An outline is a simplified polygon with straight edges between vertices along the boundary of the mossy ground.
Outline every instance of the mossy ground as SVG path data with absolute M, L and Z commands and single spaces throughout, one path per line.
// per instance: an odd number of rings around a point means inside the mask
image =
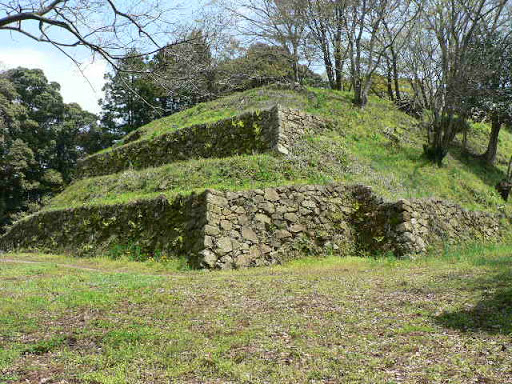
M 111 261 L 104 259 L 76 259 L 45 255 L 4 255 L 3 258 L 16 258 L 18 263 L 0 261 L 0 383 L 34 382 L 115 383 L 395 383 L 512 383 L 511 337 L 512 333 L 512 249 L 506 246 L 482 247 L 475 246 L 432 255 L 420 260 L 353 258 L 306 258 L 284 266 L 227 272 L 178 271 L 175 263 Z M 23 264 L 19 260 L 31 260 L 37 263 Z
M 334 122 L 334 130 L 320 135 L 307 136 L 295 149 L 293 156 L 287 159 L 260 154 L 218 159 L 199 159 L 170 164 L 158 168 L 127 172 L 77 181 L 48 204 L 46 209 L 58 209 L 91 204 L 111 204 L 164 194 L 171 197 L 178 193 L 186 194 L 208 188 L 238 190 L 292 184 L 323 183 L 336 181 L 371 185 L 377 193 L 389 198 L 437 197 L 457 202 L 467 208 L 493 211 L 505 205 L 493 187 L 504 175 L 508 155 L 512 150 L 512 133 L 504 129 L 500 136 L 498 164 L 488 167 L 455 145 L 441 169 L 424 159 L 422 146 L 425 141 L 425 134 L 418 121 L 400 111 L 390 102 L 372 96 L 367 107 L 362 110 L 351 104 L 351 93 L 312 88 L 301 92 L 271 88 L 255 89 L 203 104 L 151 123 L 139 130 L 144 140 L 192 124 L 212 122 L 222 118 L 233 116 L 243 111 L 265 108 L 277 103 L 330 119 Z M 490 127 L 486 123 L 471 124 L 469 143 L 472 152 L 484 152 Z

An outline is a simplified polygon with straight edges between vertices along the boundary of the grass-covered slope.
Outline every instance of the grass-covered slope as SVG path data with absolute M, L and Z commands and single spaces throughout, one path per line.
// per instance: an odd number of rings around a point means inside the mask
M 213 123 L 219 120 L 232 117 L 247 111 L 266 109 L 278 104 L 284 105 L 293 108 L 302 109 L 305 105 L 304 94 L 288 89 L 280 89 L 277 87 L 267 87 L 254 89 L 244 92 L 237 93 L 211 102 L 202 103 L 181 112 L 154 121 L 140 128 L 126 136 L 118 145 L 140 140 L 148 139 L 186 127 L 193 125 Z
M 278 103 L 284 106 L 300 109 L 311 114 L 330 119 L 335 124 L 332 131 L 307 136 L 296 145 L 291 155 L 285 158 L 264 154 L 239 156 L 220 159 L 201 159 L 178 162 L 159 167 L 92 178 L 77 181 L 50 202 L 46 209 L 57 209 L 92 204 L 110 204 L 163 194 L 171 196 L 177 193 L 185 194 L 208 188 L 237 190 L 298 183 L 318 183 L 340 181 L 370 185 L 379 193 L 389 198 L 438 197 L 454 201 L 472 209 L 493 210 L 504 203 L 494 189 L 494 185 L 502 178 L 507 157 L 512 150 L 512 134 L 504 129 L 500 137 L 498 166 L 486 167 L 456 147 L 450 153 L 443 168 L 436 167 L 422 157 L 425 134 L 415 119 L 401 112 L 389 101 L 371 97 L 367 107 L 362 110 L 352 105 L 350 93 L 319 89 L 303 91 L 285 90 L 271 87 L 256 89 L 232 95 L 209 103 L 204 103 L 187 110 L 153 122 L 133 133 L 125 141 L 151 138 L 189 125 L 211 122 L 246 111 L 269 107 Z M 486 124 L 472 124 L 469 143 L 475 152 L 484 150 L 489 128 Z

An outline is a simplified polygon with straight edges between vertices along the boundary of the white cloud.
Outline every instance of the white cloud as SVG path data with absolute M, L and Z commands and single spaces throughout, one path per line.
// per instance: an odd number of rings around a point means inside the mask
M 107 66 L 105 61 L 99 60 L 82 60 L 81 72 L 71 60 L 61 53 L 57 51 L 49 51 L 30 48 L 12 48 L 0 51 L 0 68 L 6 69 L 21 66 L 29 68 L 38 68 L 42 69 L 49 80 L 58 82 L 61 86 L 61 93 L 66 103 L 76 102 L 83 108 L 95 113 L 99 112 L 98 99 L 103 96 L 102 89 L 104 82 L 104 76 Z

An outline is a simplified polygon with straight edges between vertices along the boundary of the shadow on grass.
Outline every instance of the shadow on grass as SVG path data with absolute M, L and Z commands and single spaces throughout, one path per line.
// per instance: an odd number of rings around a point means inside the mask
M 500 169 L 494 165 L 489 165 L 485 163 L 474 155 L 465 151 L 461 147 L 455 146 L 450 150 L 450 154 L 464 165 L 466 169 L 473 173 L 478 177 L 486 184 L 494 188 L 498 182 L 502 180 L 505 176 L 505 173 Z
M 491 334 L 497 334 L 512 335 L 512 257 L 508 257 L 508 260 L 502 259 L 493 261 L 493 266 L 500 266 L 509 270 L 504 273 L 500 273 L 489 278 L 485 278 L 469 281 L 467 289 L 481 292 L 483 298 L 472 308 L 446 312 L 434 318 L 442 326 L 467 332 L 482 331 Z

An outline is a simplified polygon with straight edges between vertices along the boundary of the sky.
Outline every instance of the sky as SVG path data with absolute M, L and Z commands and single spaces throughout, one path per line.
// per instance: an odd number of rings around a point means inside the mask
M 43 70 L 49 81 L 57 81 L 61 86 L 61 93 L 66 103 L 78 103 L 82 108 L 97 114 L 100 110 L 97 100 L 103 96 L 102 89 L 104 82 L 104 74 L 107 69 L 106 61 L 95 59 L 89 54 L 82 55 L 82 73 L 72 61 L 59 51 L 50 46 L 34 42 L 28 42 L 18 37 L 12 38 L 6 33 L 1 33 L 2 48 L 0 52 L 0 69 L 14 68 L 20 66 L 28 68 L 38 68 Z
M 61 86 L 61 93 L 66 103 L 74 102 L 79 104 L 82 108 L 97 114 L 100 110 L 97 100 L 103 97 L 104 74 L 109 69 L 107 63 L 98 57 L 94 58 L 89 51 L 84 48 L 73 49 L 73 55 L 81 64 L 82 73 L 72 60 L 67 57 L 57 49 L 48 44 L 40 43 L 22 35 L 0 30 L 0 70 L 3 70 L 20 66 L 28 68 L 38 68 L 43 70 L 48 80 L 58 82 Z M 193 19 L 192 12 L 199 7 L 200 0 L 190 0 L 179 12 L 181 21 Z M 120 0 L 117 5 L 126 3 L 130 0 Z

